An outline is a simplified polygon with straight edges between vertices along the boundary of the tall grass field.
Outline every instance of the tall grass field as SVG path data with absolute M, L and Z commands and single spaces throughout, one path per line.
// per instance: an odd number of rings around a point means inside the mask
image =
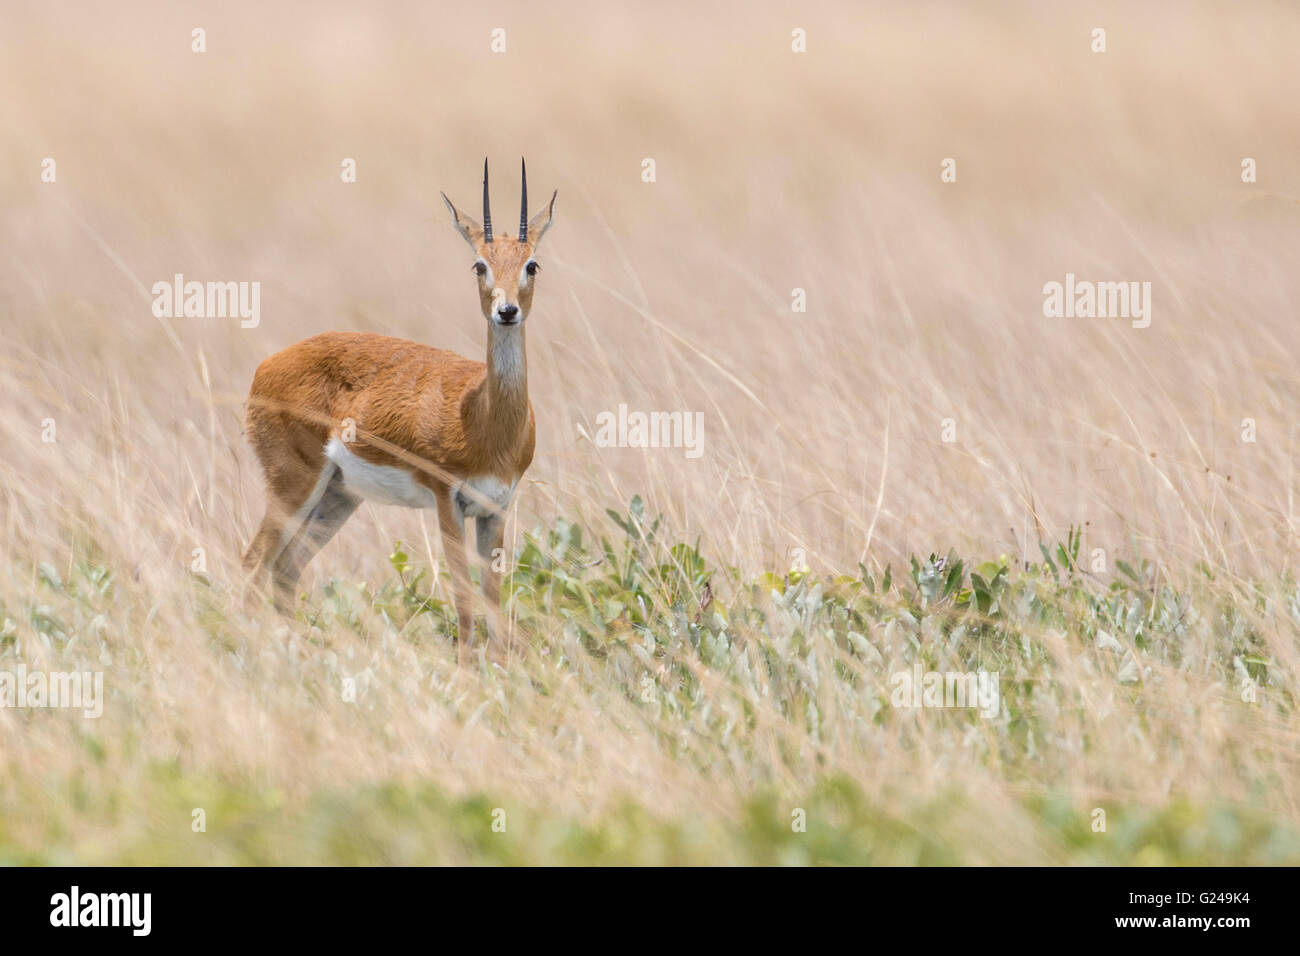
M 1300 520 L 1296 499 L 1300 458 L 1300 70 L 1300 8 L 1273 3 L 588 3 L 16 3 L 0 13 L 0 864 L 545 864 L 1240 865 L 1300 863 Z M 244 401 L 259 361 L 317 332 L 348 329 L 409 338 L 483 361 L 487 333 L 468 252 L 438 192 L 477 215 L 484 155 L 491 159 L 497 229 L 511 231 L 523 154 L 534 206 L 559 190 L 526 338 L 537 453 L 510 506 L 501 605 L 507 640 L 452 642 L 457 623 L 435 513 L 367 503 L 306 569 L 288 616 L 246 586 L 240 560 L 265 507 L 263 476 L 243 432 Z M 160 314 L 155 287 L 183 281 L 259 284 L 255 316 Z M 653 448 L 616 424 L 651 412 L 699 430 Z M 85 676 L 81 706 L 51 706 L 72 674 Z M 1116 295 L 1075 298 L 1081 284 L 1124 283 L 1126 313 Z

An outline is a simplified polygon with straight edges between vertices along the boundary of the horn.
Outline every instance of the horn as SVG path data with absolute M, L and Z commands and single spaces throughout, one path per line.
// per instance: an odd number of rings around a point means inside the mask
M 527 226 L 528 210 L 526 176 L 526 164 L 521 156 L 521 176 L 522 180 L 521 191 L 521 211 L 519 241 L 523 242 L 527 242 Z
M 484 168 L 483 191 L 483 223 L 485 242 L 491 242 L 493 238 L 490 214 L 488 177 L 488 162 L 485 156 Z

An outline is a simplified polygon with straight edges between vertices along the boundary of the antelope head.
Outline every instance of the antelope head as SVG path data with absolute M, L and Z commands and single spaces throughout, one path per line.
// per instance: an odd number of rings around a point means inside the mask
M 526 167 L 521 159 L 521 212 L 517 236 L 495 236 L 490 212 L 487 160 L 485 158 L 483 185 L 483 219 L 481 224 L 461 211 L 442 193 L 442 197 L 451 213 L 457 230 L 476 253 L 473 269 L 477 276 L 481 308 L 485 318 L 499 326 L 521 325 L 531 309 L 536 277 L 541 268 L 534 256 L 538 243 L 551 224 L 557 190 L 546 206 L 529 221 L 526 176 Z

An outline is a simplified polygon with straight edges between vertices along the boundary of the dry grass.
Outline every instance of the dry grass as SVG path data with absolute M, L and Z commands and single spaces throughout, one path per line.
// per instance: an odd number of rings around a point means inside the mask
M 965 5 L 731 5 L 707 14 L 688 4 L 617 14 L 602 4 L 516 5 L 478 13 L 306 3 L 276 12 L 153 3 L 125 11 L 45 4 L 7 5 L 0 21 L 4 192 L 0 204 L 0 542 L 1 656 L 50 669 L 101 666 L 111 695 L 102 720 L 0 709 L 0 850 L 52 859 L 227 859 L 201 844 L 165 851 L 161 834 L 190 831 L 149 798 L 159 765 L 174 765 L 200 807 L 209 779 L 298 808 L 322 790 L 423 782 L 595 826 L 627 799 L 685 827 L 687 849 L 644 859 L 741 858 L 725 834 L 760 792 L 793 799 L 838 774 L 883 812 L 903 815 L 960 791 L 967 800 L 935 829 L 963 862 L 1073 860 L 1052 822 L 1025 810 L 1026 798 L 1059 793 L 1077 813 L 1107 799 L 1140 809 L 1219 800 L 1300 829 L 1300 727 L 1289 705 L 1297 662 L 1296 622 L 1286 609 L 1294 559 L 1300 153 L 1292 105 L 1300 101 L 1300 14 L 1276 4 Z M 237 610 L 238 556 L 261 515 L 260 476 L 240 433 L 242 399 L 260 358 L 324 328 L 403 335 L 477 357 L 485 339 L 465 249 L 437 198 L 439 188 L 472 209 L 482 155 L 494 157 L 497 209 L 512 208 L 518 154 L 527 153 L 534 194 L 560 189 L 528 342 L 539 452 L 519 495 L 515 533 L 564 517 L 593 528 L 639 493 L 675 534 L 745 582 L 802 552 L 819 575 L 901 566 L 913 552 L 1022 557 L 1084 524 L 1084 550 L 1152 560 L 1156 587 L 1197 588 L 1205 630 L 1182 636 L 1177 662 L 1152 654 L 1141 695 L 1093 665 L 1086 626 L 1030 632 L 1061 711 L 1038 710 L 1052 734 L 1007 755 L 971 745 L 960 720 L 882 719 L 847 691 L 830 703 L 841 729 L 812 731 L 773 710 L 740 745 L 707 720 L 647 711 L 625 692 L 637 679 L 568 655 L 560 620 L 505 671 L 456 668 L 443 640 L 414 626 L 318 627 Z M 366 506 L 304 577 L 310 604 L 329 580 L 384 582 L 394 540 L 436 565 L 434 516 Z M 705 455 L 595 447 L 580 432 L 616 406 L 705 412 Z M 153 318 L 148 287 L 177 272 L 198 280 L 261 280 L 262 325 L 243 330 L 235 320 Z M 1041 288 L 1065 275 L 1152 282 L 1153 322 L 1043 318 Z M 1222 606 L 1236 602 L 1271 670 L 1261 704 L 1237 702 Z M 70 589 L 84 563 L 112 572 L 112 593 L 82 600 L 41 581 L 44 561 Z M 747 696 L 730 676 L 702 677 L 722 712 Z M 339 677 L 368 673 L 361 707 L 338 699 Z M 423 859 L 480 859 L 453 839 Z M 212 591 L 197 589 L 189 567 L 202 547 Z M 508 54 L 488 52 L 493 26 L 508 28 Z M 790 53 L 791 27 L 808 29 L 808 54 Z M 1091 27 L 1107 28 L 1108 53 L 1089 52 Z M 340 183 L 341 158 L 356 157 L 360 181 Z M 940 184 L 939 162 L 955 156 L 959 182 Z M 190 53 L 192 27 L 206 27 L 208 53 Z M 1239 181 L 1245 156 L 1258 160 L 1259 183 Z M 54 636 L 34 623 L 44 608 L 62 621 Z M 57 184 L 39 182 L 45 156 L 57 160 Z M 657 160 L 657 183 L 640 182 L 642 158 Z M 793 288 L 807 290 L 808 312 L 791 312 Z M 1259 440 L 1242 443 L 1242 419 L 1254 419 Z M 940 441 L 942 419 L 955 420 L 957 442 Z M 1257 581 L 1272 604 L 1243 598 Z M 286 840 L 264 858 L 293 858 Z

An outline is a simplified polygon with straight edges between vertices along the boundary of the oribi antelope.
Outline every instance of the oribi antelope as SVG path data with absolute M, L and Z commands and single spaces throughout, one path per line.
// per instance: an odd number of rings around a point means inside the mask
M 524 325 L 532 305 L 539 265 L 534 256 L 539 242 L 552 223 L 556 195 L 529 221 L 525 165 L 521 164 L 521 212 L 518 236 L 494 237 L 490 211 L 487 164 L 484 160 L 482 225 L 444 198 L 456 228 L 474 251 L 480 306 L 487 323 L 486 363 L 414 342 L 370 333 L 325 332 L 264 359 L 255 372 L 246 409 L 246 434 L 263 469 L 267 487 L 266 514 L 244 557 L 244 566 L 254 580 L 269 572 L 277 609 L 290 610 L 302 569 L 350 517 L 362 501 L 436 510 L 445 557 L 450 568 L 459 638 L 464 646 L 473 634 L 473 598 L 465 536 L 465 519 L 473 517 L 490 641 L 500 600 L 500 578 L 505 510 L 534 455 L 535 419 L 528 396 Z

